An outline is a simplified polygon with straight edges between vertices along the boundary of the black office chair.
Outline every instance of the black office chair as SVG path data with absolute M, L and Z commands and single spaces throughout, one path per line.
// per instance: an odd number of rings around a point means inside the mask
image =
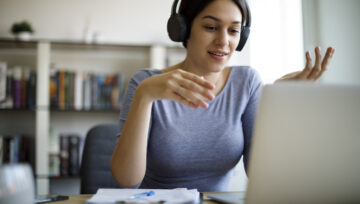
M 119 188 L 121 187 L 114 178 L 111 173 L 110 166 L 110 162 L 111 156 L 116 144 L 117 139 L 118 127 L 116 124 L 106 124 L 102 125 L 98 125 L 90 129 L 87 134 L 85 141 L 85 144 L 83 152 L 81 168 L 80 169 L 81 185 L 80 194 L 95 194 L 98 188 Z

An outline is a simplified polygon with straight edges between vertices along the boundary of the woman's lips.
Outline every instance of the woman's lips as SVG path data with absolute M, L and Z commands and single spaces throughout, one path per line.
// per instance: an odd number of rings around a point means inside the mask
M 227 52 L 221 51 L 208 51 L 208 55 L 209 53 L 210 55 L 213 59 L 220 60 L 224 60 L 228 54 Z

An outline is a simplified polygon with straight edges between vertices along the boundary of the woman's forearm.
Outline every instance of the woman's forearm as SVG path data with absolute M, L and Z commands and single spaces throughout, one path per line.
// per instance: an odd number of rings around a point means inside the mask
M 122 130 L 121 135 L 113 153 L 111 160 L 111 170 L 114 177 L 122 186 L 127 187 L 135 186 L 137 184 L 141 182 L 144 177 L 146 168 L 147 137 L 148 133 L 151 113 L 152 101 L 144 97 L 144 92 L 140 84 L 134 95 L 130 109 L 124 126 Z

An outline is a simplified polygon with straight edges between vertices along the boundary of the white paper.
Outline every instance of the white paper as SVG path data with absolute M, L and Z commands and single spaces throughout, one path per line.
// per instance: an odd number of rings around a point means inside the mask
M 118 189 L 99 189 L 96 194 L 86 201 L 86 204 L 114 204 L 117 202 L 125 201 L 125 203 L 164 203 L 168 204 L 183 203 L 199 203 L 200 199 L 199 196 L 199 192 L 195 189 L 189 190 L 185 188 L 180 188 L 176 189 Z M 137 199 L 130 199 L 130 197 L 136 194 L 143 193 L 150 191 L 154 191 L 155 195 Z

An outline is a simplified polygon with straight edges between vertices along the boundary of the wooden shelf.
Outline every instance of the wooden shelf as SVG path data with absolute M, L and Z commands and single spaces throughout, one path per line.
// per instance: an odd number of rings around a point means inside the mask
M 34 39 L 27 41 L 20 41 L 13 38 L 0 38 L 0 48 L 35 48 L 39 42 L 51 43 L 51 46 L 56 49 L 78 49 L 89 50 L 124 49 L 149 49 L 154 45 L 150 44 L 123 44 L 111 42 L 91 43 L 87 43 L 82 41 L 74 40 L 64 40 L 58 39 L 60 40 L 46 39 Z M 180 46 L 172 46 L 162 45 L 170 49 L 185 49 Z
M 87 110 L 83 109 L 82 110 L 70 109 L 62 109 L 50 108 L 50 111 L 53 112 L 69 112 L 86 113 L 98 113 L 96 112 L 103 113 L 108 113 L 106 112 L 113 113 L 119 113 L 119 110 L 117 109 L 91 109 Z
M 0 38 L 0 48 L 17 49 L 36 49 L 38 42 L 36 41 L 20 41 L 15 39 L 9 38 Z
M 80 178 L 79 174 L 78 176 L 54 176 L 42 175 L 38 175 L 37 178 L 44 178 L 54 180 L 69 179 L 80 179 Z
M 35 112 L 35 109 L 21 108 L 19 109 L 0 109 L 0 112 L 23 112 L 21 111 L 26 112 Z

